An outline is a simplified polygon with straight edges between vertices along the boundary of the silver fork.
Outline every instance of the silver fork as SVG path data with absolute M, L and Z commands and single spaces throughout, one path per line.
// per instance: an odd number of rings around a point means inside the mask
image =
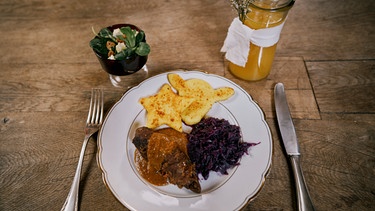
M 94 133 L 98 131 L 102 123 L 103 119 L 103 93 L 101 89 L 92 89 L 91 99 L 90 104 L 89 111 L 84 132 L 85 130 L 85 136 L 80 154 L 78 165 L 76 171 L 71 188 L 68 195 L 66 200 L 61 210 L 66 211 L 78 210 L 78 201 L 79 187 L 80 177 L 82 166 L 85 150 L 88 142 L 90 138 Z

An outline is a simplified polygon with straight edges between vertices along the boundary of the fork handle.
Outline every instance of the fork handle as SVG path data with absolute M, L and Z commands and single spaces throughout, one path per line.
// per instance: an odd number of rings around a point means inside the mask
M 78 201 L 79 189 L 80 177 L 85 151 L 88 141 L 90 137 L 89 135 L 86 135 L 83 142 L 82 148 L 80 154 L 79 160 L 75 174 L 72 185 L 69 192 L 65 202 L 61 210 L 62 211 L 77 211 L 78 209 Z

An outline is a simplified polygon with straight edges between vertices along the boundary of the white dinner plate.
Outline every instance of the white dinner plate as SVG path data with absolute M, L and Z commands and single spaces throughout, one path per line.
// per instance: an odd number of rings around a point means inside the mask
M 178 74 L 184 79 L 197 78 L 205 80 L 215 89 L 223 86 L 232 87 L 236 93 L 226 101 L 215 103 L 207 116 L 226 119 L 232 124 L 240 126 L 243 140 L 260 144 L 250 147 L 248 154 L 242 157 L 239 165 L 229 171 L 227 175 L 220 175 L 212 171 L 207 181 L 200 177 L 200 183 L 202 187 L 202 194 L 197 194 L 185 189 L 179 189 L 176 185 L 156 186 L 150 184 L 139 175 L 134 164 L 134 154 L 135 148 L 132 141 L 137 127 L 145 126 L 146 112 L 142 105 L 138 102 L 140 98 L 156 94 L 163 84 L 168 83 L 167 76 L 168 72 L 150 78 L 125 93 L 122 97 L 109 111 L 99 132 L 97 160 L 102 172 L 104 182 L 109 189 L 120 202 L 129 209 L 142 211 L 161 210 L 165 211 L 202 210 L 239 210 L 255 197 L 262 187 L 271 164 L 272 154 L 272 137 L 263 113 L 259 106 L 254 102 L 248 93 L 235 83 L 221 76 L 195 71 L 172 71 Z M 184 126 L 184 132 L 190 132 L 190 126 Z

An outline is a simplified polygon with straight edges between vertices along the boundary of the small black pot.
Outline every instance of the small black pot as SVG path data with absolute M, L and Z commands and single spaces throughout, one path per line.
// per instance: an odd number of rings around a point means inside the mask
M 138 71 L 146 64 L 148 57 L 149 56 L 140 56 L 136 54 L 134 56 L 128 57 L 124 60 L 110 60 L 107 55 L 102 55 L 95 51 L 94 52 L 98 59 L 103 69 L 110 74 L 113 75 L 121 76 L 128 75 L 132 74 Z M 113 30 L 119 28 L 128 26 L 133 29 L 140 31 L 141 29 L 134 25 L 130 24 L 116 24 L 114 25 L 106 27 L 113 32 Z M 145 37 L 143 41 L 147 41 Z

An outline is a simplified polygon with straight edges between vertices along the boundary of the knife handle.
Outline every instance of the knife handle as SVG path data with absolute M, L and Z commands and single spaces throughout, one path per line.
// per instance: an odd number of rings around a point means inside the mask
M 296 188 L 298 205 L 298 210 L 301 211 L 313 211 L 315 210 L 312 202 L 306 185 L 304 179 L 300 163 L 300 156 L 294 155 L 293 155 L 289 157 L 291 163 L 292 169 L 294 176 Z

